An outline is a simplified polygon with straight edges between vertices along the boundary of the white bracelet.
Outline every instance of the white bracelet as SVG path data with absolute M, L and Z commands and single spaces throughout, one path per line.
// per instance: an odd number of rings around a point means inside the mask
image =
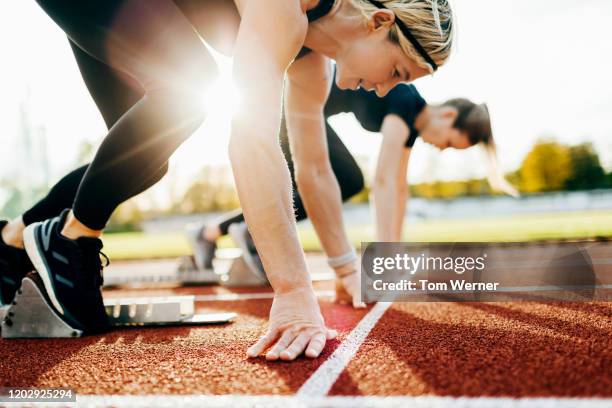
M 351 249 L 350 251 L 342 255 L 335 257 L 329 257 L 327 260 L 328 265 L 332 268 L 337 268 L 344 265 L 348 264 L 354 261 L 358 258 L 355 250 Z

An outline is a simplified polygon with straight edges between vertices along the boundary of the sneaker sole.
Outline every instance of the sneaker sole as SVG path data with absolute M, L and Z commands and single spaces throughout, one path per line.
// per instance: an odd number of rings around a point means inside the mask
M 247 229 L 246 224 L 241 225 L 233 224 L 229 227 L 228 232 L 232 239 L 239 247 L 242 252 L 242 256 L 245 261 L 249 267 L 256 275 L 262 282 L 268 284 L 268 279 L 264 272 L 260 270 L 253 258 L 248 247 L 248 245 L 244 237 L 244 230 Z
M 27 226 L 23 232 L 24 244 L 26 251 L 35 268 L 42 280 L 48 296 L 51 302 L 57 311 L 65 316 L 65 312 L 55 295 L 53 286 L 51 280 L 49 269 L 44 259 L 40 254 L 41 251 L 36 238 L 36 229 L 43 224 L 39 222 Z
M 200 245 L 198 237 L 199 232 L 201 228 L 192 228 L 194 229 L 187 228 L 185 232 L 191 247 L 195 262 L 197 268 L 206 271 L 211 269 L 204 268 L 204 260 L 199 247 Z

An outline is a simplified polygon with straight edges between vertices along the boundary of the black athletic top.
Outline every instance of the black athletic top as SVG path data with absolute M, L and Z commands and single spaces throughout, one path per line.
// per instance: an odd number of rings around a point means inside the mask
M 385 117 L 389 114 L 395 114 L 403 120 L 411 131 L 405 145 L 408 149 L 413 146 L 419 134 L 414 127 L 414 123 L 417 116 L 426 106 L 426 102 L 421 96 L 414 85 L 401 84 L 392 89 L 385 97 L 379 98 L 375 93 L 360 89 L 356 91 L 339 89 L 334 83 L 331 92 L 325 107 L 325 118 L 341 112 L 353 112 L 362 127 L 368 131 L 379 132 Z
M 320 18 L 321 18 L 329 13 L 333 7 L 335 0 L 320 0 L 316 7 L 307 11 L 307 16 L 309 23 L 315 21 Z

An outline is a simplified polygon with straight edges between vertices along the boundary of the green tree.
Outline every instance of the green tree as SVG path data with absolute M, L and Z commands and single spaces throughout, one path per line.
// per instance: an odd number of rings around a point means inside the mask
M 13 218 L 18 216 L 22 212 L 25 207 L 25 199 L 23 193 L 18 189 L 16 187 L 5 181 L 2 181 L 0 185 L 6 198 L 2 205 L 0 209 L 0 213 L 3 218 Z
M 464 182 L 466 186 L 466 196 L 480 196 L 492 193 L 491 192 L 488 183 L 485 179 L 472 179 Z
M 91 141 L 86 141 L 81 142 L 78 147 L 78 149 L 75 161 L 76 166 L 80 166 L 84 164 L 92 161 L 95 154 L 97 145 Z
M 540 140 L 526 156 L 520 168 L 521 190 L 527 192 L 557 191 L 565 188 L 567 182 L 572 175 L 572 161 L 570 151 L 568 147 L 551 140 Z
M 0 179 L 0 207 L 0 213 L 3 218 L 13 218 L 22 214 L 25 210 L 31 206 L 46 194 L 47 189 L 43 186 L 38 186 L 29 190 L 19 187 L 17 182 L 15 180 L 5 179 Z
M 184 214 L 190 214 L 214 211 L 225 211 L 240 207 L 237 194 L 233 185 L 229 180 L 228 175 L 226 170 L 214 169 L 210 167 L 204 167 L 198 176 L 197 180 L 189 186 L 179 202 L 175 202 L 172 207 L 172 211 Z
M 567 190 L 580 190 L 601 188 L 606 186 L 605 174 L 600 162 L 598 154 L 594 150 L 592 143 L 585 143 L 578 145 L 569 148 L 572 166 L 572 174 L 566 183 Z

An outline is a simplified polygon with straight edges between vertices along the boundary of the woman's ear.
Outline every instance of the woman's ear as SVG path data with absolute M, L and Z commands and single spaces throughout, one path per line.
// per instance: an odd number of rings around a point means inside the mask
M 392 11 L 385 9 L 379 9 L 374 12 L 370 17 L 368 21 L 368 28 L 373 31 L 378 29 L 385 28 L 389 29 L 395 22 L 395 15 Z
M 449 106 L 446 106 L 441 108 L 441 112 L 442 116 L 446 119 L 448 119 L 452 122 L 453 122 L 457 119 L 458 113 L 457 109 L 453 107 Z

